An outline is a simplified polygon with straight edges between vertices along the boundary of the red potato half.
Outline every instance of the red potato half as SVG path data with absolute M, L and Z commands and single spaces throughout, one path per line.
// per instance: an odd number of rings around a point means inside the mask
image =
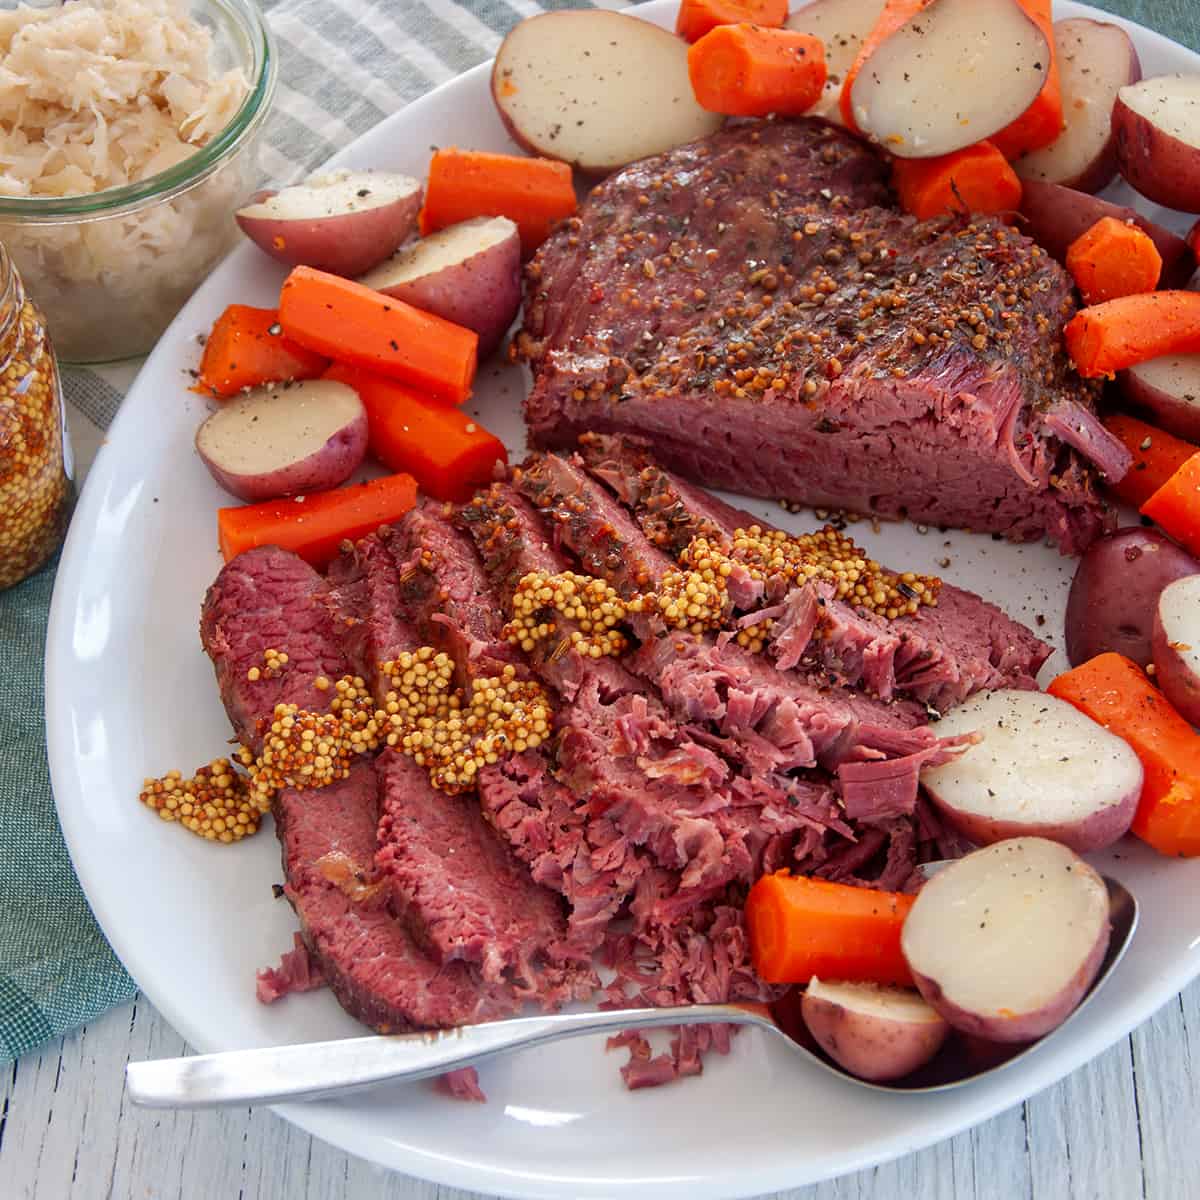
M 840 103 L 842 83 L 857 57 L 859 51 L 884 9 L 887 0 L 815 0 L 790 14 L 786 28 L 818 37 L 824 44 L 827 74 L 822 97 L 810 111 L 810 115 L 823 117 L 838 124 L 843 124 Z
M 939 736 L 977 733 L 981 739 L 946 764 L 921 771 L 921 782 L 946 820 L 970 841 L 983 845 L 1024 835 L 1051 838 L 1083 854 L 1112 844 L 1128 831 L 1143 787 L 1143 767 L 1130 745 L 1066 702 L 1033 690 L 997 690 L 979 693 L 953 710 L 938 723 Z
M 401 249 L 393 257 L 360 279 L 362 284 L 475 331 L 479 336 L 478 354 L 481 358 L 494 349 L 515 318 L 521 302 L 521 244 L 517 224 L 504 217 L 481 217 L 450 226 Z
M 1115 138 L 1112 113 L 1119 89 L 1141 79 L 1140 62 L 1131 38 L 1118 26 L 1081 17 L 1055 22 L 1054 31 L 1065 125 L 1059 137 L 1050 145 L 1019 158 L 1013 165 L 1019 177 L 1057 183 L 1086 192 L 1096 192 L 1109 184 L 1117 173 Z
M 1059 184 L 1025 179 L 1019 211 L 1025 219 L 1025 231 L 1060 263 L 1064 262 L 1069 245 L 1105 216 L 1133 222 L 1151 237 L 1163 261 L 1161 287 L 1183 286 L 1192 275 L 1195 265 L 1193 256 L 1185 240 L 1145 218 L 1135 210 Z
M 714 133 L 724 119 L 701 108 L 693 96 L 687 65 L 688 44 L 670 32 L 631 15 L 601 10 L 547 12 L 521 21 L 504 39 L 496 56 L 491 82 L 493 101 L 511 137 L 530 153 L 564 161 L 586 172 L 603 173 Z
M 349 277 L 359 276 L 389 256 L 415 231 L 423 193 L 419 181 L 404 175 L 341 169 L 277 191 L 257 194 L 254 201 L 236 212 L 236 220 L 246 236 L 273 258 L 289 266 L 305 265 Z
M 1186 212 L 1200 212 L 1200 74 L 1179 74 L 1153 77 L 1120 89 L 1113 113 L 1117 163 L 1120 173 L 1140 194 L 1162 205 Z
M 954 152 L 994 135 L 1024 113 L 1039 95 L 1049 70 L 1050 54 L 1045 34 L 1015 0 L 937 0 L 908 22 L 877 49 L 856 77 L 851 93 L 852 110 L 861 131 L 898 157 L 933 157 Z
M 1160 356 L 1117 374 L 1121 390 L 1130 403 L 1150 414 L 1153 424 L 1187 441 L 1200 441 L 1200 353 Z
M 813 976 L 801 1001 L 801 1013 L 807 1028 L 821 1048 L 849 1073 L 869 1081 L 886 1081 L 902 1078 L 929 1062 L 940 1049 L 950 1029 L 948 1023 L 913 990 L 865 983 L 824 982 Z
M 1155 669 L 1155 680 L 1172 706 L 1192 725 L 1200 725 L 1200 573 L 1175 581 L 1162 590 L 1158 599 L 1153 628 L 1153 657 Z
M 1110 932 L 1108 892 L 1099 874 L 1067 847 L 1047 838 L 1025 837 L 1003 841 L 969 854 L 926 881 L 904 923 L 901 948 L 923 998 L 957 1030 L 996 1042 L 1027 1042 L 1051 1032 L 1074 1010 L 1096 976 L 1107 949 Z
M 218 484 L 233 495 L 250 503 L 326 490 L 343 483 L 363 461 L 369 440 L 366 410 L 354 389 L 330 380 L 310 380 L 292 384 L 271 385 L 248 392 L 229 400 L 202 423 L 195 438 L 197 451 Z
M 1152 660 L 1152 631 L 1159 595 L 1166 586 L 1176 580 L 1200 572 L 1200 562 L 1156 529 L 1135 526 L 1121 529 L 1094 541 L 1080 558 L 1069 594 L 1065 620 L 1065 640 L 1068 659 L 1074 667 L 1106 651 L 1120 653 L 1145 668 Z

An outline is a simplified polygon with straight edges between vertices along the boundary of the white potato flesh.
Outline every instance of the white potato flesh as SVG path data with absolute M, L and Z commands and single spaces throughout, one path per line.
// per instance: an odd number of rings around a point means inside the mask
M 1122 88 L 1119 93 L 1122 103 L 1133 112 L 1152 123 L 1156 129 L 1194 148 L 1200 149 L 1200 75 L 1177 74 L 1152 78 Z
M 503 40 L 493 67 L 492 94 L 500 115 L 513 139 L 532 153 L 562 160 L 590 172 L 606 172 L 713 133 L 724 119 L 701 108 L 694 98 L 688 74 L 686 42 L 666 30 L 630 15 L 602 10 L 549 12 L 523 20 Z
M 791 14 L 786 23 L 787 28 L 819 38 L 824 44 L 827 75 L 822 97 L 810 111 L 811 115 L 820 116 L 841 124 L 840 98 L 843 81 L 855 61 L 862 46 L 884 9 L 887 0 L 815 0 Z
M 1106 951 L 1110 929 L 1108 892 L 1099 874 L 1064 845 L 1042 838 L 1015 838 L 975 851 L 942 870 L 924 885 L 906 919 L 901 936 L 902 950 L 923 996 L 954 1027 L 990 1040 L 1010 1042 L 1029 1041 L 1052 1030 L 1070 1014 L 1094 979 Z
M 1050 56 L 1046 37 L 1015 0 L 936 0 L 882 43 L 859 72 L 851 92 L 853 114 L 860 130 L 899 157 L 930 157 L 951 153 L 994 135 L 1026 111 L 1039 94 L 1049 70 Z
M 515 223 L 504 217 L 484 217 L 463 222 L 431 235 L 401 250 L 390 260 L 361 279 L 363 285 L 382 291 L 386 287 L 408 282 L 458 264 L 512 237 L 518 231 Z
M 1200 722 L 1200 575 L 1195 575 L 1172 582 L 1161 592 L 1158 601 L 1153 634 L 1153 654 L 1156 671 L 1155 678 L 1168 700 L 1184 718 L 1194 725 Z
M 921 771 L 921 781 L 939 809 L 964 835 L 980 844 L 1025 833 L 1055 838 L 1081 852 L 1111 844 L 1127 832 L 1143 783 L 1143 767 L 1130 745 L 1066 702 L 1037 691 L 1006 689 L 976 694 L 944 717 L 937 726 L 940 737 L 976 733 L 981 739 L 947 763 Z
M 1113 113 L 1118 169 L 1130 185 L 1147 198 L 1171 208 L 1189 212 L 1200 212 L 1200 74 L 1177 74 L 1150 78 L 1120 89 Z
M 1112 111 L 1119 90 L 1140 78 L 1140 62 L 1130 37 L 1118 26 L 1081 17 L 1056 22 L 1054 30 L 1065 126 L 1054 143 L 1020 158 L 1013 165 L 1019 177 L 1057 183 L 1093 192 L 1109 184 L 1116 172 Z
M 422 185 L 415 179 L 404 175 L 343 169 L 311 177 L 303 183 L 289 186 L 239 210 L 240 214 L 247 217 L 286 220 L 304 220 L 372 211 L 406 199 L 420 191 Z
M 361 400 L 352 388 L 331 380 L 312 380 L 291 384 L 268 385 L 237 396 L 212 413 L 196 432 L 196 449 L 218 483 L 232 494 L 250 502 L 329 489 L 343 482 L 362 463 L 367 447 L 367 416 Z
M 1200 353 L 1161 356 L 1136 365 L 1118 375 L 1122 390 L 1131 402 L 1149 412 L 1155 425 L 1186 440 L 1200 440 Z

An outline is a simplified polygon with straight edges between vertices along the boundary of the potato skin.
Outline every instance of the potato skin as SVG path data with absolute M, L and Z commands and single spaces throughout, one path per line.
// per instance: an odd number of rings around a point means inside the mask
M 880 1082 L 902 1078 L 929 1062 L 937 1054 L 949 1032 L 949 1025 L 942 1021 L 917 1022 L 894 1019 L 858 1011 L 825 998 L 805 994 L 801 1003 L 802 1016 L 809 1032 L 827 1054 L 847 1071 L 861 1079 Z
M 1113 109 L 1113 125 L 1118 169 L 1125 180 L 1141 195 L 1166 207 L 1192 213 L 1200 212 L 1200 150 L 1174 137 L 1158 127 L 1150 120 L 1134 111 L 1118 96 Z
M 1190 403 L 1180 397 L 1154 385 L 1140 375 L 1136 368 L 1118 372 L 1117 380 L 1123 394 L 1132 405 L 1148 413 L 1152 424 L 1182 439 L 1195 442 L 1200 441 L 1200 403 Z
M 363 274 L 386 258 L 415 231 L 423 193 L 419 190 L 402 199 L 372 209 L 305 219 L 270 218 L 235 214 L 238 224 L 247 237 L 268 255 L 287 266 L 306 265 L 350 278 Z M 259 192 L 254 196 L 255 203 L 270 197 L 274 192 Z
M 1073 1012 L 1096 976 L 1106 954 L 1110 937 L 1110 926 L 1106 921 L 1094 946 L 1067 986 L 1052 1000 L 1037 1010 L 1005 1017 L 985 1015 L 967 1010 L 947 999 L 937 981 L 912 969 L 914 981 L 923 998 L 956 1030 L 994 1042 L 1007 1043 L 1022 1043 L 1032 1041 L 1054 1030 Z
M 1072 666 L 1108 651 L 1119 652 L 1145 668 L 1152 660 L 1152 634 L 1158 595 L 1167 584 L 1184 576 L 1200 573 L 1200 563 L 1160 532 L 1151 528 L 1126 527 L 1095 541 L 1081 557 L 1070 589 L 1065 622 L 1066 651 Z
M 1200 679 L 1178 650 L 1174 649 L 1164 628 L 1159 607 L 1156 603 L 1152 634 L 1153 659 L 1155 667 L 1155 681 L 1172 706 L 1192 725 L 1200 725 Z
M 1061 843 L 1081 855 L 1112 845 L 1127 832 L 1136 813 L 1141 786 L 1119 802 L 1076 823 L 1026 822 L 998 819 L 967 812 L 946 803 L 931 786 L 926 785 L 940 815 L 959 833 L 979 847 L 1012 838 L 1027 837 L 1041 837 Z
M 519 233 L 515 228 L 510 236 L 463 261 L 418 278 L 378 289 L 385 294 L 475 331 L 479 337 L 478 354 L 481 360 L 497 346 L 512 323 L 521 305 L 521 245 Z
M 366 412 L 363 408 L 356 418 L 330 436 L 322 447 L 301 459 L 268 472 L 243 474 L 225 470 L 204 452 L 197 432 L 197 452 L 217 484 L 234 496 L 249 503 L 331 489 L 345 481 L 363 462 L 368 448 L 368 426 Z

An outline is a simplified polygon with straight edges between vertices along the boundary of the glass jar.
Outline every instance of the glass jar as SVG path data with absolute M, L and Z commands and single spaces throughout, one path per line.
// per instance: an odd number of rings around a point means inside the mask
M 64 537 L 73 499 L 70 452 L 58 368 L 42 312 L 25 293 L 24 284 L 5 247 L 0 243 L 0 590 L 12 586 L 32 574 L 52 556 Z

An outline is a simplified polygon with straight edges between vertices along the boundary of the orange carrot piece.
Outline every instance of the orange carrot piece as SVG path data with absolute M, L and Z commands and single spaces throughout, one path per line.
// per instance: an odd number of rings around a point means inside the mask
M 901 928 L 915 896 L 878 891 L 789 874 L 786 870 L 761 877 L 749 891 L 745 910 L 755 971 L 767 983 L 805 983 L 813 976 L 844 981 L 912 985 L 912 977 L 900 949 Z
M 323 566 L 335 556 L 343 540 L 354 541 L 382 526 L 399 520 L 415 503 L 417 484 L 410 475 L 397 474 L 328 491 L 218 510 L 218 533 L 221 552 L 227 562 L 241 552 L 259 545 L 276 545 L 292 551 L 315 566 Z
M 477 333 L 345 278 L 301 265 L 290 272 L 281 289 L 280 320 L 285 332 L 303 345 L 337 360 L 359 365 L 399 379 L 450 403 L 461 404 L 470 394 L 477 363 Z
M 450 147 L 437 150 L 431 160 L 420 224 L 422 236 L 467 219 L 482 216 L 506 216 L 519 226 L 523 253 L 527 258 L 547 237 L 554 222 L 575 214 L 577 203 L 570 165 L 543 158 L 496 154 Z
M 490 481 L 496 462 L 507 463 L 507 453 L 502 442 L 459 408 L 453 408 L 390 379 L 353 366 L 334 364 L 323 376 L 350 386 L 357 392 L 367 411 L 370 453 L 391 471 L 403 471 L 414 476 L 421 490 L 439 500 L 463 502 L 480 486 Z
M 826 76 L 823 42 L 813 36 L 786 29 L 764 28 L 750 24 L 719 25 L 694 43 L 688 53 L 688 70 L 694 96 L 702 109 L 733 116 L 753 117 L 771 114 L 797 116 L 807 111 L 821 96 Z
M 1141 505 L 1140 512 L 1153 520 L 1166 532 L 1181 543 L 1194 554 L 1200 555 L 1200 452 L 1189 457 L 1154 494 Z
M 1080 375 L 1089 378 L 1112 376 L 1115 372 L 1162 355 L 1200 352 L 1200 292 L 1164 290 L 1126 296 L 1083 309 L 1065 327 L 1064 334 L 1068 351 Z
M 1124 413 L 1113 413 L 1102 419 L 1105 427 L 1120 440 L 1133 455 L 1134 462 L 1120 483 L 1107 485 L 1113 493 L 1127 503 L 1140 507 L 1171 478 L 1186 461 L 1199 451 L 1198 447 Z
M 1162 258 L 1152 239 L 1141 228 L 1110 216 L 1101 218 L 1068 246 L 1065 262 L 1086 304 L 1093 305 L 1124 296 L 1153 291 L 1157 287 L 1162 269 Z
M 852 103 L 852 91 L 856 78 L 867 61 L 883 42 L 911 19 L 925 9 L 932 0 L 888 0 L 875 25 L 865 39 L 853 63 L 845 77 L 839 99 L 840 108 L 844 124 L 852 131 L 861 132 L 854 117 Z
M 1051 0 L 1018 0 L 1023 10 L 1038 26 L 1045 36 L 1050 56 L 1049 71 L 1041 92 L 1029 108 L 1006 127 L 992 136 L 991 141 L 1005 157 L 1010 160 L 1050 144 L 1058 138 L 1064 126 L 1064 118 L 1059 69 L 1054 37 Z
M 764 27 L 778 27 L 783 25 L 788 16 L 788 0 L 682 0 L 677 17 L 676 33 L 690 43 L 696 42 L 716 27 L 748 23 Z
M 1137 836 L 1163 854 L 1188 857 L 1200 855 L 1200 737 L 1155 688 L 1138 665 L 1117 653 L 1104 653 L 1057 677 L 1046 691 L 1071 704 L 1130 744 L 1144 768 L 1144 783 L 1132 829 Z
M 315 378 L 328 366 L 329 359 L 298 344 L 283 333 L 277 310 L 235 304 L 227 307 L 215 322 L 206 340 L 195 385 L 192 391 L 226 399 L 247 388 L 271 382 Z
M 921 159 L 894 158 L 892 164 L 893 182 L 904 210 L 921 219 L 927 219 L 951 212 L 995 213 L 1017 211 L 1022 195 L 1021 182 L 1006 159 L 990 142 L 984 141 L 948 155 Z

